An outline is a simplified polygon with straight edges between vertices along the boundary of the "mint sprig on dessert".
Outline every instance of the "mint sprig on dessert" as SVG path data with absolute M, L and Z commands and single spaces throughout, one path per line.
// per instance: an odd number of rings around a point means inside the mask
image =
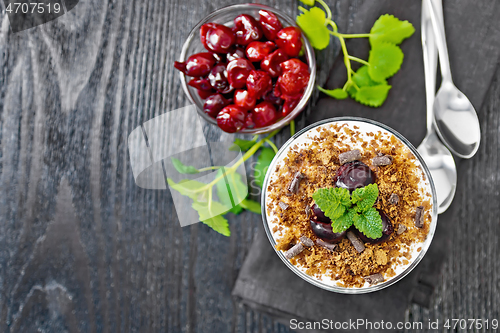
M 342 233 L 353 225 L 361 232 L 368 237 L 374 239 L 382 237 L 383 226 L 381 217 L 377 210 L 373 207 L 378 197 L 378 188 L 377 184 L 371 184 L 362 188 L 358 188 L 350 195 L 348 190 L 344 188 L 327 188 L 317 189 L 312 197 L 317 205 L 332 222 L 332 230 L 336 233 Z
M 337 25 L 332 19 L 331 10 L 323 0 L 300 0 L 306 5 L 313 8 L 307 9 L 301 6 L 297 7 L 302 12 L 297 18 L 297 23 L 304 32 L 315 49 L 322 50 L 328 46 L 332 35 L 339 39 L 347 72 L 347 80 L 343 87 L 330 90 L 317 86 L 320 91 L 336 99 L 344 99 L 350 97 L 360 103 L 373 107 L 380 107 L 386 99 L 391 86 L 385 80 L 398 72 L 402 64 L 404 55 L 399 45 L 405 39 L 411 36 L 415 30 L 412 24 L 407 21 L 402 21 L 392 15 L 386 14 L 379 17 L 375 22 L 369 33 L 355 34 L 349 34 L 339 33 Z M 351 38 L 368 38 L 371 48 L 367 61 L 349 54 L 347 49 L 345 40 Z M 357 62 L 363 65 L 356 72 L 352 67 L 351 61 Z M 322 8 L 313 6 L 318 2 Z

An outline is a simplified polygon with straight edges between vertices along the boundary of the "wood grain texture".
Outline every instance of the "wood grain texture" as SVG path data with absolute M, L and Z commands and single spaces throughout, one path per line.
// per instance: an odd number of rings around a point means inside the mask
M 240 304 L 231 297 L 231 290 L 261 217 L 247 212 L 230 218 L 231 238 L 221 236 L 202 224 L 181 228 L 168 190 L 145 190 L 136 186 L 132 175 L 127 148 L 127 136 L 135 128 L 153 117 L 188 104 L 173 65 L 191 28 L 207 14 L 236 1 L 83 0 L 69 13 L 47 24 L 15 34 L 10 33 L 4 6 L 0 3 L 0 207 L 0 332 L 246 332 L 290 332 L 288 328 L 267 316 Z M 483 131 L 482 143 L 477 158 L 460 163 L 457 203 L 461 205 L 457 227 L 450 231 L 453 247 L 452 256 L 448 259 L 432 308 L 427 310 L 414 306 L 408 309 L 408 319 L 417 320 L 456 318 L 499 318 L 498 301 L 500 265 L 498 244 L 499 188 L 498 159 L 500 124 L 499 114 L 500 78 L 498 72 L 479 115 Z M 347 25 L 358 8 L 358 2 L 337 1 L 333 7 L 340 25 Z M 297 3 L 284 0 L 261 1 L 295 16 Z M 209 142 L 225 136 L 213 126 L 205 125 L 204 131 Z M 287 138 L 286 134 L 275 140 L 281 145 Z M 299 127 L 305 125 L 305 117 L 301 117 Z M 487 241 L 470 242 L 471 237 Z M 178 124 L 188 130 L 190 124 Z

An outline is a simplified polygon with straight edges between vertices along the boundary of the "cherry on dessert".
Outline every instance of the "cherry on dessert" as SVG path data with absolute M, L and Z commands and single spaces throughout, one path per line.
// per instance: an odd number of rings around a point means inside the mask
M 212 90 L 212 87 L 208 78 L 192 78 L 188 83 L 188 85 L 200 90 L 206 90 L 204 91 L 211 90 Z
M 362 232 L 358 231 L 358 235 L 361 240 L 368 243 L 375 244 L 383 242 L 389 239 L 390 235 L 394 232 L 394 228 L 392 223 L 386 214 L 382 211 L 378 209 L 377 210 L 380 215 L 382 220 L 382 224 L 383 228 L 382 235 L 380 238 L 374 239 L 369 238 L 365 235 Z
M 262 102 L 255 106 L 251 113 L 252 113 L 252 118 L 254 122 L 256 127 L 264 127 L 273 123 L 278 118 L 278 114 L 273 104 L 269 102 Z
M 331 219 L 324 215 L 324 213 L 316 203 L 311 208 L 312 215 L 310 219 L 310 225 L 312 230 L 317 236 L 325 241 L 332 243 L 337 243 L 341 241 L 346 235 L 346 231 L 339 233 L 333 232 L 331 224 L 332 224 Z
M 286 98 L 281 111 L 281 116 L 284 117 L 291 113 L 296 107 L 299 103 L 301 99 L 301 96 L 297 98 Z
M 270 41 L 264 42 L 254 41 L 256 42 L 251 42 L 246 48 L 246 55 L 249 60 L 253 62 L 256 62 L 261 61 L 268 55 L 276 49 L 276 44 Z
M 278 49 L 273 52 L 265 57 L 264 58 L 261 62 L 260 66 L 262 70 L 267 71 L 270 75 L 272 77 L 278 77 L 281 73 L 281 68 L 280 64 L 285 61 L 289 59 L 285 52 L 281 49 Z
M 330 243 L 337 243 L 341 241 L 346 235 L 346 231 L 340 233 L 336 233 L 332 231 L 331 221 L 328 223 L 326 223 L 311 219 L 310 224 L 312 230 L 318 238 Z
M 249 91 L 240 89 L 235 91 L 234 96 L 234 104 L 246 110 L 250 110 L 254 108 L 256 103 L 256 99 L 247 92 Z
M 219 113 L 216 118 L 218 126 L 224 131 L 230 133 L 234 133 L 238 131 L 244 127 L 246 119 L 247 113 L 244 109 L 235 105 L 228 105 L 222 109 Z
M 226 106 L 230 104 L 230 102 L 219 93 L 217 93 L 208 97 L 205 101 L 203 110 L 207 114 L 213 118 L 215 118 L 222 109 Z
M 259 13 L 260 18 L 259 20 L 259 24 L 265 36 L 269 40 L 275 40 L 278 32 L 283 28 L 281 23 L 275 14 L 264 10 L 260 10 Z
M 311 208 L 312 216 L 311 218 L 315 221 L 317 221 L 325 223 L 330 223 L 331 225 L 331 220 L 329 217 L 325 216 L 323 211 L 322 211 L 319 207 L 315 202 Z
M 293 57 L 297 57 L 302 49 L 301 33 L 300 29 L 296 27 L 287 27 L 282 29 L 277 33 L 275 41 L 278 46 L 283 49 L 288 56 Z
M 229 62 L 236 59 L 240 58 L 244 58 L 246 57 L 245 53 L 245 49 L 240 47 L 234 47 L 230 49 L 226 56 L 227 61 Z
M 238 58 L 229 62 L 227 66 L 227 77 L 229 84 L 235 88 L 241 88 L 245 87 L 247 78 L 250 72 L 254 67 L 250 61 L 246 59 L 242 58 Z
M 236 37 L 236 43 L 240 45 L 247 45 L 253 41 L 261 40 L 263 34 L 258 23 L 252 16 L 246 14 L 242 14 L 237 16 L 234 20 L 234 24 L 233 31 Z
M 272 89 L 272 79 L 268 73 L 260 70 L 251 70 L 247 78 L 247 89 L 249 93 L 257 99 L 261 98 L 261 96 L 268 92 L 268 91 Z
M 193 54 L 184 62 L 174 61 L 174 67 L 189 76 L 200 77 L 207 75 L 209 73 L 216 62 L 216 60 L 211 53 L 207 52 L 203 52 L 201 53 Z
M 200 29 L 200 38 L 202 43 L 207 50 L 218 53 L 227 53 L 236 42 L 236 38 L 234 33 L 230 28 L 220 24 L 214 23 L 207 23 L 202 25 Z
M 345 188 L 352 192 L 357 188 L 364 187 L 375 182 L 375 175 L 367 165 L 360 161 L 353 161 L 344 164 L 338 169 L 334 179 L 334 182 L 337 187 Z
M 217 91 L 221 93 L 225 94 L 233 90 L 233 87 L 229 83 L 227 77 L 226 64 L 220 63 L 213 67 L 208 76 L 208 80 L 210 81 L 210 85 Z

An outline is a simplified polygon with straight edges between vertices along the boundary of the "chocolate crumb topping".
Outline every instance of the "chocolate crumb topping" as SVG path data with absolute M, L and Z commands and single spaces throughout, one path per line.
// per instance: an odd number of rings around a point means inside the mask
M 311 209 L 309 205 L 306 205 L 305 211 L 306 215 L 306 217 L 308 220 L 311 214 Z
M 372 284 L 376 284 L 384 281 L 384 278 L 382 274 L 381 273 L 377 273 L 367 276 L 363 277 L 368 283 Z
M 361 153 L 359 149 L 356 149 L 352 150 L 339 154 L 338 158 L 341 165 L 346 163 L 349 162 L 361 159 Z
M 299 239 L 302 244 L 307 247 L 310 247 L 314 245 L 314 243 L 310 238 L 303 236 L 302 235 Z
M 300 243 L 295 244 L 293 247 L 288 250 L 284 252 L 285 257 L 290 260 L 291 259 L 302 252 L 304 249 L 304 248 L 303 244 L 299 242 Z
M 399 224 L 397 232 L 397 235 L 401 235 L 403 233 L 407 230 L 407 227 L 405 225 L 401 224 Z
M 392 163 L 392 157 L 390 156 L 385 155 L 383 156 L 378 156 L 373 158 L 372 161 L 372 165 L 377 166 L 384 166 L 391 165 Z
M 419 206 L 416 208 L 415 221 L 415 226 L 419 228 L 422 228 L 424 224 L 424 208 L 423 206 Z
M 348 231 L 347 234 L 347 236 L 350 241 L 358 253 L 360 253 L 364 251 L 365 249 L 365 247 L 363 243 L 352 231 Z
M 298 190 L 300 183 L 301 179 L 305 178 L 304 177 L 304 175 L 300 172 L 296 172 L 288 188 L 288 190 L 289 192 L 294 194 L 298 192 Z
M 316 243 L 317 245 L 322 247 L 330 251 L 334 251 L 334 250 L 337 246 L 337 244 L 334 244 L 328 243 L 318 238 L 317 240 L 316 238 Z
M 393 205 L 397 205 L 399 202 L 399 197 L 396 193 L 392 193 L 389 199 L 389 203 L 391 203 Z
M 286 210 L 289 206 L 289 205 L 281 201 L 277 204 L 284 210 Z

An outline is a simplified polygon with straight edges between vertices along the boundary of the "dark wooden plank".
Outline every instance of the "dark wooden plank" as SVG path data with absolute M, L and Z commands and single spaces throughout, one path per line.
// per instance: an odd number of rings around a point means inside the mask
M 231 288 L 251 240 L 259 216 L 248 213 L 232 219 L 232 239 L 217 235 L 205 226 L 197 225 L 181 229 L 176 218 L 172 216 L 173 206 L 168 191 L 142 190 L 135 185 L 129 167 L 126 138 L 132 129 L 155 116 L 184 105 L 186 101 L 172 64 L 192 26 L 212 10 L 230 4 L 222 1 L 198 4 L 198 2 L 124 1 L 106 3 L 94 1 L 81 3 L 66 16 L 40 27 L 16 34 L 9 33 L 6 17 L 2 17 L 1 52 L 1 182 L 2 186 L 1 207 L 1 296 L 0 300 L 2 331 L 29 331 L 39 328 L 51 331 L 189 331 L 240 331 L 244 326 L 238 319 L 241 313 L 250 318 L 249 324 L 259 326 L 261 316 L 250 310 L 240 308 L 230 297 Z M 206 125 L 208 139 L 217 139 L 221 133 Z

